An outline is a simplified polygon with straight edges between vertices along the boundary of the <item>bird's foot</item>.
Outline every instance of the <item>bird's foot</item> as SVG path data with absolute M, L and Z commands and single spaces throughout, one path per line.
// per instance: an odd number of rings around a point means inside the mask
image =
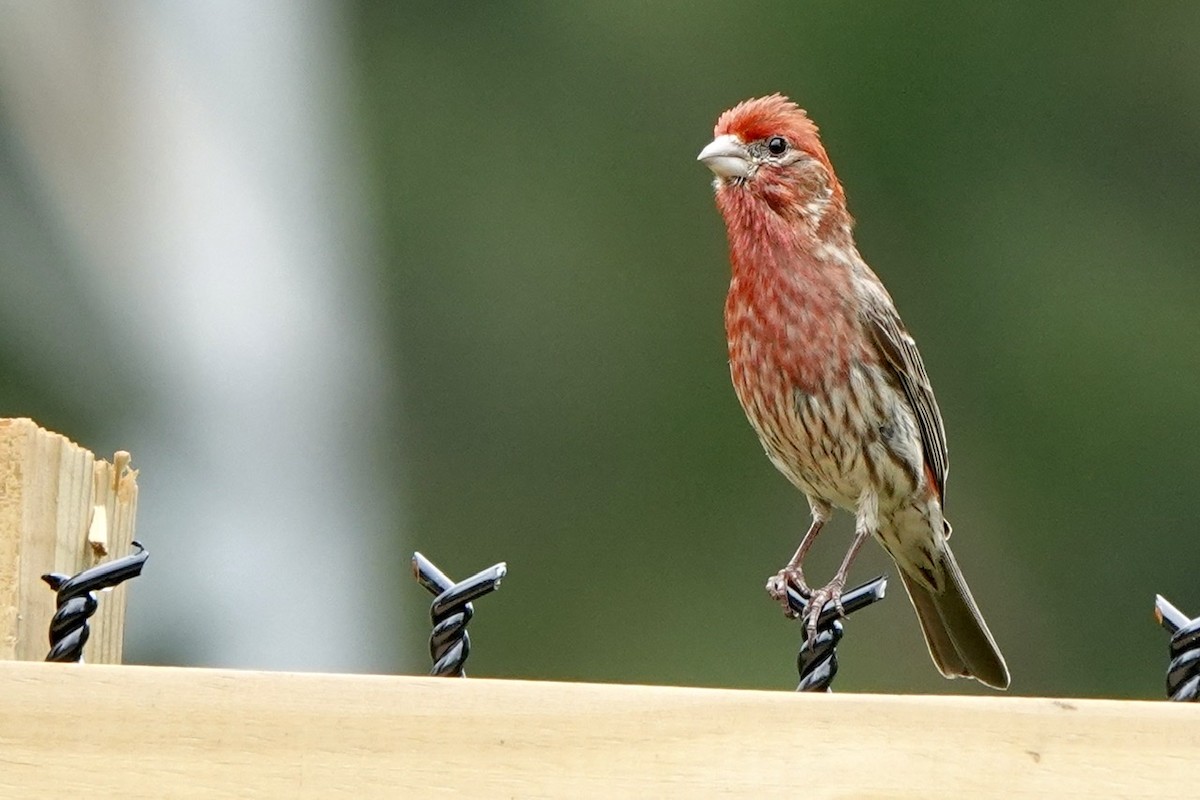
M 809 598 L 813 593 L 804 580 L 802 569 L 798 566 L 789 565 L 768 579 L 766 586 L 767 592 L 776 602 L 780 603 L 786 616 L 793 618 L 797 615 L 792 609 L 788 599 L 788 588 L 789 584 L 795 588 L 802 597 Z
M 845 616 L 846 612 L 841 602 L 841 598 L 845 585 L 845 577 L 836 577 L 832 582 L 821 588 L 810 592 L 806 598 L 808 602 L 805 615 L 806 619 L 806 637 L 810 639 L 815 635 L 819 619 L 825 606 L 832 602 L 841 617 Z

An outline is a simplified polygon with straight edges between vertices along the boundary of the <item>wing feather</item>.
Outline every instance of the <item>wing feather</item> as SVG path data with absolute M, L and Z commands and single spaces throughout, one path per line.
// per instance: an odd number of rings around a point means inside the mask
M 876 283 L 877 291 L 866 292 L 867 301 L 864 305 L 864 320 L 886 365 L 892 370 L 914 412 L 918 425 L 926 464 L 932 475 L 941 503 L 945 503 L 945 485 L 948 472 L 948 452 L 943 422 L 923 361 L 913 338 L 908 332 L 881 284 Z

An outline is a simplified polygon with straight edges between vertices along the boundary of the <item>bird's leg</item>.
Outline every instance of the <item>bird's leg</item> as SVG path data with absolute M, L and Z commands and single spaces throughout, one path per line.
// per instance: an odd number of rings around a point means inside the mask
M 806 598 L 812 596 L 812 591 L 805 582 L 802 567 L 802 562 L 824 524 L 830 517 L 832 510 L 828 505 L 810 498 L 810 506 L 813 520 L 795 553 L 786 566 L 775 575 L 771 576 L 767 581 L 766 588 L 771 597 L 780 603 L 788 616 L 794 616 L 787 599 L 787 588 L 789 583 L 796 587 L 800 594 Z
M 807 634 L 810 639 L 815 633 L 822 610 L 830 601 L 834 602 L 840 615 L 844 616 L 845 612 L 841 605 L 840 599 L 846 583 L 848 571 L 863 544 L 869 536 L 869 531 L 856 530 L 852 543 L 840 566 L 831 581 L 821 588 L 811 592 L 807 599 L 806 618 Z
M 845 612 L 841 605 L 841 596 L 845 586 L 849 569 L 865 541 L 878 527 L 878 508 L 877 497 L 873 491 L 865 491 L 860 499 L 856 522 L 854 538 L 842 562 L 831 581 L 823 587 L 809 594 L 806 615 L 807 636 L 811 639 L 815 634 L 818 620 L 825 605 L 832 601 L 835 605 L 840 615 L 844 616 Z

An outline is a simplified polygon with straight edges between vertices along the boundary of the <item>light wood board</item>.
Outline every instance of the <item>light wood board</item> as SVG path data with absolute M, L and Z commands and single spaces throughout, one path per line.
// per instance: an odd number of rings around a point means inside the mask
M 0 662 L 0 797 L 250 798 L 605 797 L 999 798 L 1196 797 L 1200 758 L 1200 707 L 1171 703 L 1005 697 L 824 695 L 686 688 L 460 679 L 269 673 L 168 668 Z

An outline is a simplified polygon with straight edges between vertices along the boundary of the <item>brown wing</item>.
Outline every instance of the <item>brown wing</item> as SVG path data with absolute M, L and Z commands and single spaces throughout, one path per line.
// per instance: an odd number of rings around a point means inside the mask
M 906 330 L 889 298 L 882 291 L 879 296 L 871 292 L 865 305 L 864 319 L 880 352 L 895 375 L 916 416 L 926 463 L 931 472 L 941 501 L 945 503 L 945 486 L 948 469 L 948 452 L 942 418 L 920 354 L 912 337 Z

